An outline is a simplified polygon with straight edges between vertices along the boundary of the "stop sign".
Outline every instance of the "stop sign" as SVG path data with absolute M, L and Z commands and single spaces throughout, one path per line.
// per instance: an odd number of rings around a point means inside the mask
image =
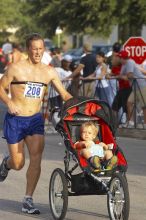
M 137 64 L 139 64 L 143 63 L 143 62 L 146 58 L 146 43 L 142 37 L 130 37 L 124 44 L 123 46 L 125 51 L 126 50 L 128 53 L 129 57 L 133 59 Z

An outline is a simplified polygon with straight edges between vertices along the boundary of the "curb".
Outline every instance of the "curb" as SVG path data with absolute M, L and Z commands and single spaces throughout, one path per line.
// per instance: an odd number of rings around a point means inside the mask
M 146 129 L 141 129 L 127 128 L 118 128 L 116 134 L 116 136 L 123 137 L 128 137 L 135 138 L 143 140 L 146 140 Z

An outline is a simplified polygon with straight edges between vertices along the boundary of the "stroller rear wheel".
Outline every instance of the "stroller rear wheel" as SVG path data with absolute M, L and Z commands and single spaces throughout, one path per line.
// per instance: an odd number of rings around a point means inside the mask
M 49 187 L 49 199 L 51 212 L 55 220 L 61 220 L 65 217 L 68 205 L 68 190 L 67 183 L 64 172 L 60 169 L 58 168 L 54 170 L 51 176 Z
M 110 220 L 128 220 L 129 214 L 130 203 L 129 198 L 129 194 L 127 181 L 125 177 L 125 176 L 120 173 L 115 173 L 111 179 L 110 181 L 109 188 L 110 192 L 108 193 L 107 200 L 108 211 L 110 218 Z

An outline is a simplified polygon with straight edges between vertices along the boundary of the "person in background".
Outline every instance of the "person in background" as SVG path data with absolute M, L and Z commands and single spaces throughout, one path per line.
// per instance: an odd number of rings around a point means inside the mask
M 2 50 L 4 55 L 7 55 L 11 53 L 13 48 L 12 45 L 12 44 L 9 40 L 8 38 L 6 41 L 2 46 Z
M 73 79 L 72 90 L 73 91 L 72 95 L 76 97 L 78 95 L 79 91 L 79 78 L 81 75 L 81 71 L 83 71 L 82 79 L 83 79 L 83 95 L 87 97 L 93 97 L 94 95 L 94 89 L 93 89 L 95 86 L 95 81 L 90 80 L 84 80 L 84 78 L 85 78 L 94 72 L 97 66 L 96 57 L 93 53 L 92 55 L 92 49 L 90 44 L 86 43 L 83 46 L 83 48 L 84 56 L 82 56 L 79 64 L 75 70 L 73 72 L 70 77 L 71 78 Z
M 45 90 L 44 95 L 42 102 L 42 113 L 44 120 L 44 129 L 46 134 L 50 128 L 49 126 L 50 122 L 50 117 L 49 104 L 48 100 L 49 96 L 48 91 L 48 85 Z M 45 48 L 45 50 L 42 57 L 41 62 L 42 63 L 48 66 L 50 66 L 50 61 L 51 63 L 52 58 L 50 54 L 50 51 L 49 50 Z
M 6 59 L 3 53 L 2 48 L 0 48 L 0 74 L 3 74 L 5 70 L 5 68 L 7 64 Z
M 117 124 L 120 124 L 120 126 L 124 123 L 127 117 L 127 101 L 130 94 L 132 90 L 132 88 L 129 81 L 124 79 L 120 79 L 120 77 L 119 77 L 122 66 L 120 59 L 120 58 L 118 55 L 121 49 L 121 44 L 117 42 L 113 45 L 113 51 L 111 59 L 111 73 L 107 76 L 109 77 L 107 78 L 112 80 L 113 78 L 117 80 L 117 84 L 116 89 L 117 87 L 117 92 L 115 96 L 113 101 L 112 108 L 116 118 L 117 118 Z
M 13 49 L 12 44 L 9 40 L 8 38 L 5 43 L 2 45 L 2 49 L 6 64 L 5 69 L 5 71 L 7 67 L 12 61 L 12 53 Z
M 90 74 L 86 79 L 93 79 L 91 78 L 96 77 L 97 81 L 96 79 L 95 93 L 95 97 L 98 97 L 100 101 L 101 100 L 107 102 L 111 107 L 112 103 L 112 99 L 113 100 L 111 91 L 109 85 L 107 78 L 106 80 L 107 71 L 108 69 L 106 64 L 105 63 L 105 56 L 104 52 L 101 51 L 97 53 L 96 57 L 96 61 L 98 64 L 94 73 Z
M 50 64 L 54 67 L 61 67 L 62 54 L 60 48 L 56 48 L 58 47 L 52 49 L 52 54 L 51 52 L 52 59 Z
M 62 81 L 64 87 L 68 90 L 68 88 L 70 85 L 70 81 L 68 80 L 65 81 L 65 79 L 69 77 L 72 73 L 70 69 L 70 66 L 72 61 L 72 57 L 70 55 L 66 55 L 62 58 L 61 63 L 61 67 L 57 67 L 55 68 L 61 81 Z M 49 88 L 49 104 L 51 109 L 55 107 L 57 107 L 61 109 L 62 107 L 62 101 L 61 97 L 58 92 L 54 90 L 53 86 L 51 85 Z
M 138 65 L 139 70 L 144 74 L 145 77 L 146 75 L 146 60 L 140 65 Z
M 146 80 L 141 72 L 137 66 L 137 65 L 134 60 L 130 59 L 127 51 L 123 50 L 118 53 L 122 66 L 121 71 L 119 76 L 119 79 L 129 80 L 129 81 L 132 86 L 132 88 L 133 90 L 128 98 L 127 103 L 127 116 L 128 114 L 127 122 L 124 127 L 134 127 L 133 108 L 135 103 L 135 105 L 136 105 L 135 100 L 140 103 L 141 107 L 143 111 L 144 117 L 144 126 L 146 126 Z M 132 81 L 135 79 L 137 81 Z M 135 94 L 136 92 L 136 96 L 135 98 Z M 134 107 L 136 108 L 136 106 Z
M 12 63 L 17 63 L 17 62 L 27 58 L 26 54 L 25 56 L 22 49 L 19 44 L 13 43 L 12 46 L 13 47 L 12 54 Z
M 120 51 L 122 46 L 119 42 L 115 42 L 112 47 L 112 51 L 110 51 L 110 54 L 108 58 L 107 56 L 106 63 L 108 67 L 108 73 L 110 73 L 108 74 L 113 73 L 114 69 L 116 69 L 116 73 L 118 71 L 120 73 L 121 64 L 119 64 L 119 57 L 117 60 L 117 56 L 116 56 L 119 51 Z M 109 80 L 109 84 L 112 90 L 112 91 L 113 101 L 114 99 L 114 98 L 117 92 L 117 80 L 112 78 L 109 78 L 106 76 Z
M 48 50 L 45 50 L 42 57 L 41 61 L 44 65 L 45 64 L 49 66 L 52 60 L 52 58 Z

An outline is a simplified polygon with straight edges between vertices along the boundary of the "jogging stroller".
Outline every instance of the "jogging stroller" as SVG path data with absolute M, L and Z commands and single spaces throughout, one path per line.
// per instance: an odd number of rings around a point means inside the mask
M 49 187 L 49 199 L 51 212 L 55 220 L 60 220 L 64 219 L 67 211 L 68 203 L 68 196 L 95 195 L 107 195 L 107 205 L 109 216 L 111 220 L 128 220 L 129 214 L 129 196 L 128 185 L 126 177 L 127 166 L 127 162 L 122 151 L 116 142 L 115 135 L 116 128 L 115 127 L 111 109 L 105 102 L 94 99 L 82 97 L 80 97 L 77 99 L 73 98 L 65 103 L 61 114 L 61 118 L 60 122 L 56 124 L 56 130 L 60 133 L 64 140 L 65 148 L 64 164 L 65 168 L 64 171 L 59 168 L 55 169 L 51 175 Z M 102 169 L 102 170 L 97 172 L 93 170 L 87 161 L 80 155 L 79 151 L 74 149 L 74 144 L 79 138 L 79 126 L 86 121 L 92 121 L 96 122 L 100 125 L 99 140 L 107 144 L 113 143 L 113 154 L 117 156 L 118 160 L 117 166 L 111 170 Z M 77 169 L 81 171 L 76 173 Z M 53 121 L 53 115 L 52 118 Z

